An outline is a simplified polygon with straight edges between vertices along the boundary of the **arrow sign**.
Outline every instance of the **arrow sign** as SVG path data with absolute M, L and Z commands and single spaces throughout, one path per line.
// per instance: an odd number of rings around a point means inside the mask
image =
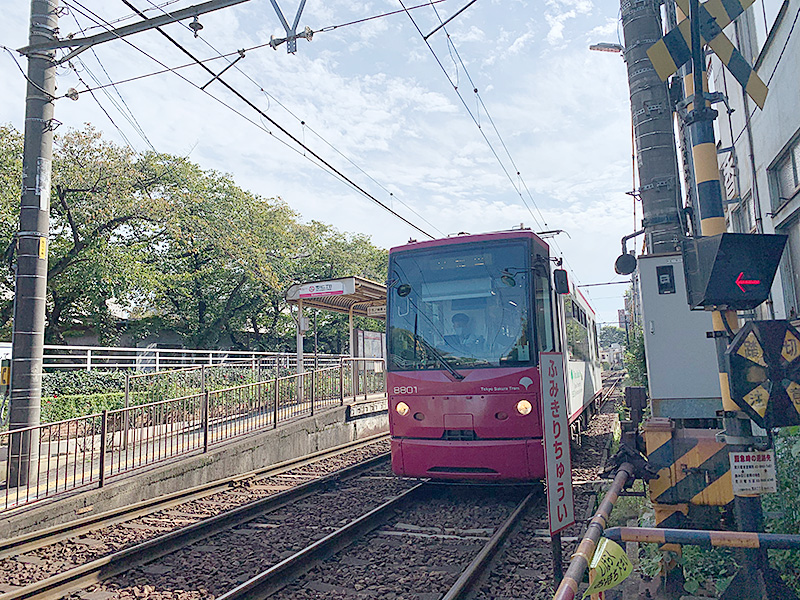
M 735 283 L 743 293 L 746 293 L 747 291 L 744 286 L 747 285 L 757 285 L 761 284 L 761 280 L 755 280 L 757 279 L 749 280 L 743 278 L 743 272 L 740 272 L 736 279 Z

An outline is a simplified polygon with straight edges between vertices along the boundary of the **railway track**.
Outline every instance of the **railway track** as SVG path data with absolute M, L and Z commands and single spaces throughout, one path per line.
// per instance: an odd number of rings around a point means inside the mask
M 0 599 L 33 598 L 58 598 L 68 591 L 103 579 L 137 564 L 148 562 L 158 554 L 213 534 L 214 528 L 223 528 L 259 513 L 314 493 L 348 479 L 388 461 L 388 436 L 381 435 L 264 469 L 81 520 L 3 541 L 0 548 Z
M 543 501 L 541 486 L 511 487 L 421 483 L 400 496 L 384 504 L 289 557 L 221 596 L 216 600 L 245 600 L 348 597 L 359 596 L 372 598 L 393 597 L 420 597 L 453 600 L 465 598 L 471 591 L 514 528 L 531 507 Z M 391 553 L 393 568 L 381 560 Z M 500 490 L 506 491 L 507 498 L 497 498 Z M 426 525 L 415 525 L 419 520 Z
M 230 479 L 222 488 L 195 489 L 166 499 L 166 504 L 134 507 L 32 536 L 27 540 L 10 540 L 0 545 L 0 574 L 9 560 L 50 570 L 50 575 L 0 595 L 0 600 L 68 598 L 79 599 L 143 598 L 193 600 L 255 598 L 297 599 L 366 597 L 383 599 L 452 600 L 466 597 L 489 598 L 510 597 L 522 579 L 528 591 L 549 589 L 550 563 L 546 519 L 539 493 L 510 486 L 492 488 L 492 496 L 471 504 L 463 498 L 486 486 L 444 486 L 398 479 L 390 475 L 385 453 L 378 453 L 371 460 L 332 474 L 322 474 L 331 467 L 319 467 L 323 454 L 264 472 Z M 149 539 L 101 554 L 66 570 L 55 547 L 108 544 L 116 530 L 132 531 Z M 578 452 L 573 476 L 585 482 L 593 477 L 597 453 L 592 443 Z M 231 493 L 239 507 L 223 511 L 220 498 Z M 613 395 L 621 377 L 605 385 L 603 402 Z M 565 534 L 566 542 L 579 534 L 580 522 Z M 354 448 L 340 448 L 329 456 L 346 457 Z M 157 529 L 166 523 L 174 530 L 159 535 Z M 600 430 L 591 432 L 598 440 L 605 434 Z M 188 519 L 194 523 L 174 529 Z

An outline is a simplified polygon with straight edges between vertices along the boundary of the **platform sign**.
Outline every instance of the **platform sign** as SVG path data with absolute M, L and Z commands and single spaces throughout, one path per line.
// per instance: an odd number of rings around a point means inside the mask
M 574 509 L 571 473 L 570 435 L 567 417 L 566 386 L 562 353 L 546 352 L 540 354 L 541 406 L 544 440 L 549 527 L 552 536 L 574 523 Z
M 766 428 L 800 425 L 800 333 L 787 321 L 748 321 L 737 334 L 726 351 L 726 368 L 729 378 L 731 398 L 759 427 Z
M 301 285 L 298 294 L 299 298 L 309 298 L 336 295 L 341 295 L 345 293 L 344 282 L 340 281 L 324 281 Z
M 733 493 L 739 495 L 773 493 L 777 491 L 777 486 L 774 451 L 769 450 L 765 451 L 741 452 L 732 452 L 728 455 L 730 459 Z

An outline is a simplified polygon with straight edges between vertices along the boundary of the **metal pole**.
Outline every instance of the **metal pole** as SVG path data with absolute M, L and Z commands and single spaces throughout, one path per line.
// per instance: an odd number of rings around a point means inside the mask
M 273 418 L 273 428 L 277 428 L 278 424 L 278 414 L 279 392 L 279 380 L 277 377 L 275 380 L 274 395 Z
M 129 411 L 130 403 L 130 375 L 126 372 L 125 377 L 124 406 L 125 409 L 124 414 L 124 422 L 123 445 L 123 449 L 127 448 L 130 422 L 130 415 Z
M 596 548 L 597 543 L 603 533 L 608 518 L 620 492 L 626 483 L 634 474 L 634 468 L 632 464 L 626 462 L 621 465 L 609 489 L 591 521 L 577 551 L 572 557 L 569 567 L 552 600 L 573 600 L 576 596 L 579 583 L 582 579 Z
M 203 393 L 202 415 L 203 421 L 203 452 L 207 454 L 209 445 L 209 429 L 210 407 L 209 405 L 210 399 L 209 393 L 206 389 Z
M 340 359 L 339 372 L 339 385 L 340 401 L 340 405 L 343 406 L 344 404 L 344 396 L 345 398 L 344 389 L 344 358 Z
M 700 223 L 703 237 L 717 235 L 726 232 L 726 223 L 723 205 L 713 123 L 718 113 L 707 105 L 703 93 L 707 85 L 703 49 L 700 39 L 699 20 L 699 0 L 690 0 L 691 37 L 692 41 L 692 84 L 693 102 L 685 120 L 690 129 Z M 723 425 L 726 436 L 742 439 L 752 435 L 749 419 L 743 417 L 738 407 L 731 397 L 728 375 L 724 369 L 724 354 L 730 341 L 728 332 L 738 330 L 738 317 L 734 310 L 713 311 L 712 321 L 720 370 L 719 374 L 723 409 Z M 759 531 L 763 529 L 763 520 L 760 497 L 734 496 L 734 510 L 738 530 L 743 531 Z M 760 549 L 743 550 L 745 572 L 755 581 L 755 571 L 764 569 L 767 563 L 766 552 Z M 747 450 L 747 446 L 727 444 L 728 452 Z
M 561 534 L 557 533 L 551 536 L 551 547 L 553 563 L 553 574 L 554 586 L 559 586 L 564 578 L 563 567 Z
M 627 68 L 639 180 L 638 195 L 641 199 L 647 254 L 674 253 L 684 235 L 679 213 L 680 193 L 677 156 L 674 140 L 671 106 L 666 85 L 661 81 L 646 54 L 648 47 L 662 35 L 659 0 L 622 0 L 620 4 L 625 47 L 624 56 Z
M 12 372 L 9 428 L 14 429 L 38 425 L 40 421 L 47 268 L 51 174 L 54 121 L 55 68 L 53 51 L 44 51 L 28 55 L 28 63 L 24 141 L 22 193 L 16 247 L 15 305 L 13 327 Z M 28 484 L 30 466 L 35 463 L 31 455 L 38 447 L 38 430 L 12 437 L 9 460 L 9 481 L 21 485 Z M 29 44 L 48 43 L 55 39 L 58 21 L 58 0 L 31 0 Z
M 99 469 L 99 487 L 103 487 L 105 482 L 106 444 L 108 421 L 108 410 L 103 410 L 101 418 L 100 446 Z

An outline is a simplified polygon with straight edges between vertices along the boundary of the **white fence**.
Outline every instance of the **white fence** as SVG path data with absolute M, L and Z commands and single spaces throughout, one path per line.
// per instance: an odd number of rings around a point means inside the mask
M 80 369 L 90 371 L 94 369 L 113 370 L 157 371 L 200 365 L 215 365 L 232 362 L 259 361 L 264 365 L 273 365 L 291 369 L 296 369 L 297 358 L 295 353 L 229 351 L 180 349 L 45 345 L 43 366 L 45 371 L 68 370 Z M 337 364 L 343 355 L 306 355 L 303 362 L 306 369 Z

